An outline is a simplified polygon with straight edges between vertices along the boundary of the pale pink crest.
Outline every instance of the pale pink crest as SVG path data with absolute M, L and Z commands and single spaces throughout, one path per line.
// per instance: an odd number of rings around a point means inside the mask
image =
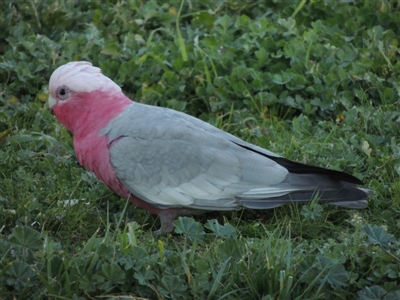
M 102 74 L 101 69 L 93 66 L 90 62 L 80 61 L 75 62 L 71 62 L 61 66 L 54 71 L 50 78 L 49 87 L 50 93 L 52 97 L 56 98 L 56 92 L 58 87 L 64 85 L 69 87 L 73 92 L 91 92 L 95 90 L 110 90 L 121 91 L 121 88 L 110 79 Z

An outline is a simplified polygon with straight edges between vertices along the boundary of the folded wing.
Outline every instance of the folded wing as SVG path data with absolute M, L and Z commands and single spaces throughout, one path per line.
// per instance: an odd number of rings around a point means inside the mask
M 119 180 L 126 186 L 131 193 L 153 205 L 160 208 L 183 207 L 206 210 L 231 210 L 241 206 L 258 209 L 271 208 L 293 202 L 308 202 L 315 196 L 323 201 L 347 207 L 361 208 L 366 206 L 366 191 L 356 187 L 356 183 L 361 183 L 355 177 L 341 172 L 299 164 L 285 159 L 269 151 L 243 141 L 202 121 L 182 113 L 163 108 L 134 103 L 120 115 L 109 123 L 99 134 L 108 136 L 111 163 Z

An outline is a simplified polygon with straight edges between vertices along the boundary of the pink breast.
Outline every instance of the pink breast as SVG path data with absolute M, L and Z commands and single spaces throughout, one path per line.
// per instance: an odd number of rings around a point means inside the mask
M 108 141 L 106 136 L 89 135 L 91 136 L 86 136 L 84 140 L 74 139 L 74 147 L 79 163 L 91 171 L 107 186 L 121 197 L 128 198 L 129 192 L 119 181 L 110 162 L 108 147 L 107 145 Z

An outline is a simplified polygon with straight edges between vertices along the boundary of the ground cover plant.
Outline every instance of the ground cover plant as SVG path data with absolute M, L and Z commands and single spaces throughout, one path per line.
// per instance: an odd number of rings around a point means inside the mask
M 400 117 L 399 106 L 400 84 L 399 35 L 400 13 L 398 1 L 234 1 L 147 1 L 131 0 L 113 1 L 12 0 L 2 3 L 0 21 L 0 299 L 376 299 L 400 299 Z M 129 97 L 139 102 L 168 107 L 188 113 L 251 142 L 294 160 L 349 172 L 364 181 L 366 187 L 374 190 L 367 209 L 359 211 L 319 205 L 313 198 L 309 205 L 283 207 L 267 211 L 242 211 L 178 218 L 174 234 L 159 236 L 152 233 L 159 227 L 157 219 L 116 196 L 76 162 L 70 134 L 56 121 L 47 109 L 48 79 L 55 68 L 71 60 L 87 60 L 102 68 L 103 72 L 118 83 Z

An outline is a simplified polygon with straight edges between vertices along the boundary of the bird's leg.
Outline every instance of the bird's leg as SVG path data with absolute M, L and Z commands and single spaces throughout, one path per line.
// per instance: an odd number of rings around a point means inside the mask
M 160 234 L 163 235 L 173 231 L 174 230 L 174 226 L 173 221 L 179 217 L 180 216 L 197 215 L 207 212 L 205 211 L 196 209 L 184 208 L 173 208 L 171 209 L 161 210 L 158 214 L 161 223 L 161 227 L 159 230 L 155 231 L 156 234 Z
M 161 224 L 161 228 L 154 232 L 157 234 L 165 235 L 166 234 L 173 231 L 174 230 L 174 226 L 172 222 L 177 218 L 179 214 L 177 212 L 170 210 L 164 210 L 159 213 L 159 216 L 158 214 Z

